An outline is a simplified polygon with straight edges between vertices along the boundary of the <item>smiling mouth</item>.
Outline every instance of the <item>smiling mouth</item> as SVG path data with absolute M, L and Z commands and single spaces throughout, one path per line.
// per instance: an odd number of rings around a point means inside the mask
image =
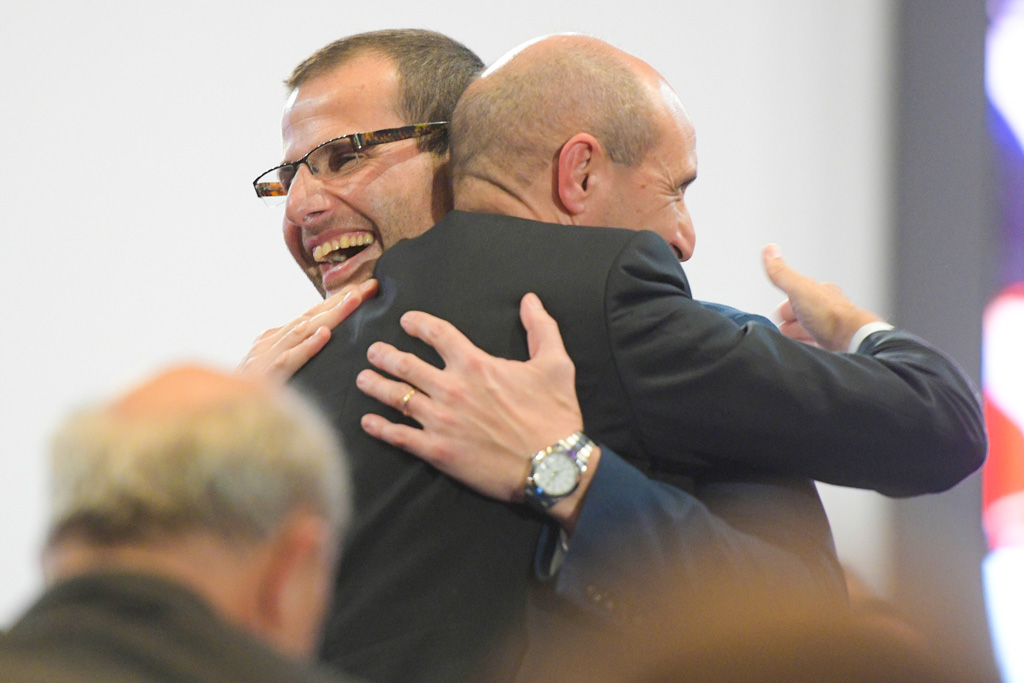
M 312 254 L 313 260 L 319 264 L 329 263 L 334 264 L 342 263 L 356 255 L 375 242 L 374 236 L 369 233 L 353 233 L 324 243 L 314 248 Z

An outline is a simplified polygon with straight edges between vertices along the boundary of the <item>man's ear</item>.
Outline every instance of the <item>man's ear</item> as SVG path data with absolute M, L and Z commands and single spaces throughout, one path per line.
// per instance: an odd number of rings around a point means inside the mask
M 330 588 L 336 548 L 328 523 L 319 516 L 303 512 L 294 513 L 284 522 L 273 538 L 259 588 L 258 607 L 267 635 L 279 649 L 294 656 L 305 657 L 311 654 L 316 646 L 322 621 L 330 596 Z
M 599 142 L 592 135 L 585 133 L 577 133 L 565 143 L 559 151 L 558 164 L 557 190 L 560 201 L 571 216 L 577 216 L 585 212 L 588 204 L 593 195 L 596 176 L 601 174 L 606 158 L 604 151 Z

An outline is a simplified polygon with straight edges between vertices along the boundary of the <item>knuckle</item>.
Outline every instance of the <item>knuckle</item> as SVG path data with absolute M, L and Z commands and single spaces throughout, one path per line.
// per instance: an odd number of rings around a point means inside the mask
M 439 444 L 430 450 L 430 459 L 437 467 L 443 467 L 451 464 L 457 460 L 457 454 L 455 450 L 446 444 Z
M 444 431 L 449 431 L 456 425 L 457 421 L 455 414 L 449 411 L 443 411 L 436 415 L 433 422 Z
M 439 336 L 438 331 L 435 325 L 420 321 L 417 319 L 417 336 L 430 345 L 436 347 L 438 343 Z
M 467 355 L 464 360 L 464 365 L 467 370 L 474 374 L 485 375 L 489 369 L 489 361 L 483 354 L 473 353 Z
M 464 384 L 455 384 L 444 387 L 442 391 L 444 398 L 450 403 L 459 406 L 464 406 L 470 403 L 469 390 Z M 447 424 L 450 424 L 454 419 L 453 415 L 447 415 L 448 420 Z
M 308 324 L 308 319 L 304 319 L 296 322 L 286 331 L 285 337 L 291 339 L 304 337 Z
M 266 330 L 257 336 L 254 340 L 253 344 L 258 344 L 277 334 L 281 328 L 277 327 Z
M 556 358 L 554 366 L 557 371 L 574 375 L 575 371 L 575 366 L 572 360 L 567 356 Z
M 402 430 L 397 429 L 395 425 L 390 425 L 384 432 L 389 442 L 398 447 L 404 449 L 409 446 L 409 438 Z
M 394 358 L 392 366 L 395 371 L 403 376 L 407 374 L 411 369 L 412 364 L 411 359 L 407 354 L 397 354 Z

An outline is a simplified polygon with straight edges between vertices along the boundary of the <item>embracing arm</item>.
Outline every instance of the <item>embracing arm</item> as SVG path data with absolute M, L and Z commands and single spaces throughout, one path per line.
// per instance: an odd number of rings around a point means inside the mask
M 690 298 L 672 255 L 656 238 L 639 232 L 633 249 L 626 250 L 609 280 L 607 306 L 611 352 L 631 410 L 636 440 L 657 469 L 700 472 L 741 468 L 871 489 L 890 495 L 911 495 L 948 489 L 979 467 L 985 455 L 986 441 L 980 406 L 970 383 L 953 361 L 914 336 L 896 330 L 871 334 L 856 354 L 834 352 L 798 343 L 759 325 L 739 329 L 707 311 Z M 855 308 L 836 290 L 794 273 L 769 253 L 765 260 L 774 281 L 787 292 L 805 327 L 824 308 L 815 338 L 827 348 L 844 349 L 858 328 L 878 318 Z

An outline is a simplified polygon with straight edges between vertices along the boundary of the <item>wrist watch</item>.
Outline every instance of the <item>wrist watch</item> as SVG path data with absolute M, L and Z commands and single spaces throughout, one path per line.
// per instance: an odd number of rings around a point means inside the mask
M 587 466 L 588 459 L 594 448 L 594 443 L 581 432 L 577 432 L 538 452 L 532 458 L 529 474 L 526 479 L 524 490 L 524 499 L 527 505 L 544 513 L 563 498 L 575 491 Z

